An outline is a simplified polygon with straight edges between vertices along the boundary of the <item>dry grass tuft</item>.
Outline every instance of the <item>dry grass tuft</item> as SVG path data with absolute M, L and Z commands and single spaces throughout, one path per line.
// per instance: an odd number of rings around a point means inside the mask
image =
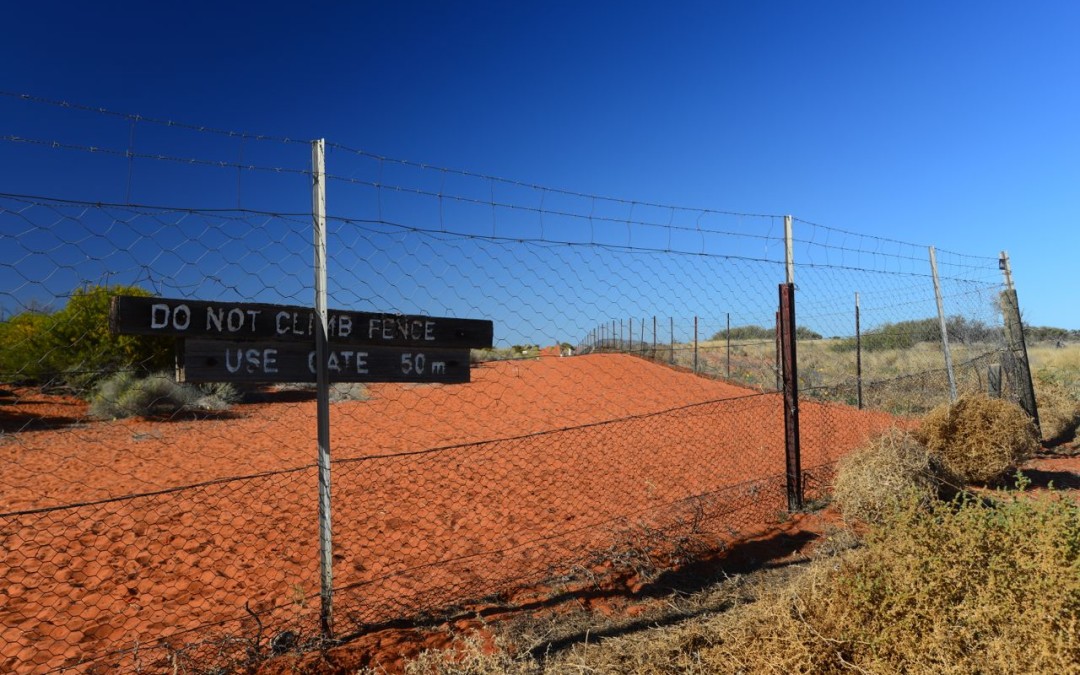
M 931 455 L 926 447 L 909 433 L 899 429 L 890 429 L 872 440 L 866 445 L 840 460 L 834 490 L 834 500 L 846 519 L 877 523 L 882 521 L 908 499 L 913 498 L 925 506 L 938 497 L 944 484 L 949 478 L 937 458 Z
M 542 672 L 538 664 L 522 657 L 517 658 L 511 657 L 506 651 L 486 649 L 481 639 L 474 636 L 465 636 L 456 638 L 450 650 L 430 650 L 422 652 L 416 659 L 407 663 L 405 669 L 405 675 L 529 675 Z
M 1035 372 L 1033 377 L 1043 439 L 1050 444 L 1064 443 L 1075 437 L 1077 429 L 1080 424 L 1080 379 L 1076 372 L 1062 369 L 1052 370 L 1043 368 Z
M 1080 420 L 1080 405 L 1070 392 L 1060 385 L 1051 381 L 1044 381 L 1036 380 L 1035 387 L 1041 428 L 1043 439 L 1050 443 L 1070 440 L 1075 436 Z
M 967 482 L 984 484 L 1002 479 L 1039 448 L 1038 436 L 1030 418 L 1017 405 L 998 399 L 993 399 L 983 394 L 970 394 L 961 397 L 953 404 L 939 406 L 926 415 L 915 435 L 941 462 L 946 471 Z

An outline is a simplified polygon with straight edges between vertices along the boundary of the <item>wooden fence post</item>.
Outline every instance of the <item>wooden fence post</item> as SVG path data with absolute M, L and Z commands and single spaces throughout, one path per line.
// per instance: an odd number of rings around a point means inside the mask
M 856 343 L 856 372 L 857 406 L 860 411 L 863 407 L 863 388 L 862 371 L 861 348 L 860 304 L 859 293 L 855 292 L 855 321 Z
M 776 376 L 776 391 L 783 391 L 782 366 L 782 348 L 781 329 L 782 323 L 780 310 L 776 313 L 775 326 L 775 366 L 774 368 Z
M 1002 251 L 998 264 L 1004 275 L 1006 288 L 1002 293 L 1002 310 L 1004 318 L 1009 351 L 1015 364 L 1014 379 L 1017 386 L 1021 406 L 1031 417 L 1037 429 L 1041 432 L 1041 427 L 1026 346 L 1017 293 L 1013 284 L 1010 262 L 1006 251 Z
M 935 247 L 929 246 L 929 255 L 940 327 L 942 347 L 944 354 L 949 385 L 950 402 L 955 402 L 957 398 L 957 389 L 948 337 L 946 320 L 941 289 L 936 260 Z
M 731 377 L 731 347 L 730 324 L 730 313 L 726 313 L 726 377 L 729 381 Z
M 326 216 L 325 169 L 325 140 L 312 141 L 313 213 L 316 329 L 315 336 L 316 366 L 318 499 L 318 512 L 320 555 L 320 630 L 324 641 L 333 639 L 333 572 L 331 510 L 331 475 L 329 377 L 327 362 L 328 342 Z
M 694 319 L 694 341 L 693 364 L 693 371 L 695 374 L 699 372 L 698 349 L 698 318 L 695 314 Z
M 988 388 L 988 395 L 992 398 L 1001 398 L 1002 394 L 1001 378 L 1002 372 L 1001 364 L 989 364 L 987 368 Z
M 793 512 L 803 508 L 803 494 L 799 424 L 799 412 L 795 310 L 795 284 L 787 283 L 779 285 L 780 297 L 780 326 L 783 381 L 786 458 L 788 509 Z

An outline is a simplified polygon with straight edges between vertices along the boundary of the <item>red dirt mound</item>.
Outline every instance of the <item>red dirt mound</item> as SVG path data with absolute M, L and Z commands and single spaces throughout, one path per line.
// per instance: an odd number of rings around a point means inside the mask
M 572 568 L 637 557 L 700 537 L 727 538 L 760 525 L 785 506 L 782 401 L 776 394 L 764 395 L 622 354 L 480 364 L 469 385 L 371 385 L 369 400 L 335 403 L 332 414 L 335 610 L 339 632 L 364 631 L 386 622 L 551 578 Z M 233 419 L 90 422 L 80 404 L 21 391 L 0 413 L 0 419 L 18 419 L 18 430 L 0 436 L 0 567 L 0 671 L 39 672 L 66 666 L 95 670 L 213 666 L 212 660 L 266 655 L 272 638 L 290 630 L 304 641 L 315 631 L 318 596 L 314 401 L 237 405 Z M 826 464 L 895 421 L 886 415 L 803 401 L 804 469 Z M 56 422 L 34 425 L 33 415 Z

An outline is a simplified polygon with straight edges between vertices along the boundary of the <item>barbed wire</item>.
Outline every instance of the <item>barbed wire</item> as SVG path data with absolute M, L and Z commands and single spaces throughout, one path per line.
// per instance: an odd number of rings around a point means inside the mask
M 0 136 L 0 141 L 13 143 L 33 145 L 55 149 L 128 158 L 151 160 L 206 167 L 225 168 L 272 173 L 312 176 L 311 169 L 297 169 L 246 164 L 228 161 L 143 153 L 99 146 L 90 146 L 10 135 Z
M 247 140 L 270 141 L 287 144 L 300 144 L 309 145 L 311 141 L 286 137 L 226 130 L 208 126 L 158 118 L 143 115 L 114 111 L 110 109 L 31 95 L 0 90 L 0 96 L 52 107 L 92 113 L 121 119 L 132 122 L 138 122 L 236 138 Z
M 334 142 L 328 142 L 326 148 L 376 161 L 380 164 L 391 164 L 511 186 L 538 192 L 542 195 L 552 194 L 622 205 L 632 210 L 639 207 L 667 210 L 672 214 L 684 212 L 699 216 L 724 216 L 761 219 L 779 219 L 783 215 L 675 205 L 656 201 L 626 199 L 542 185 L 493 175 L 386 156 Z M 702 228 L 681 227 L 655 222 L 580 214 L 498 202 L 493 198 L 486 202 L 468 197 L 330 174 L 326 179 L 383 190 L 387 189 L 438 198 L 557 216 L 577 217 L 604 222 L 621 223 L 750 238 L 772 239 L 777 237 Z M 135 122 L 141 122 L 233 138 L 309 145 L 312 141 L 295 138 L 221 129 L 209 126 L 151 117 L 22 93 L 0 91 L 1 96 L 30 103 L 97 114 Z M 310 169 L 294 169 L 160 154 L 136 153 L 130 148 L 124 150 L 5 135 L 0 140 L 83 152 L 107 154 L 120 157 L 153 160 L 230 169 L 311 175 Z M 884 244 L 926 249 L 926 245 L 836 228 L 796 217 L 792 221 L 829 233 Z M 842 252 L 869 253 L 923 262 L 925 257 L 883 253 L 877 250 L 820 244 L 811 236 L 796 235 L 795 241 L 807 245 L 821 246 Z M 939 248 L 940 253 L 965 259 L 990 261 L 998 258 L 959 253 Z M 966 265 L 939 260 L 940 265 Z
M 901 240 L 856 232 L 819 224 L 797 217 L 792 220 L 797 223 L 801 223 L 831 233 L 835 233 L 850 237 L 873 241 L 886 244 L 892 244 L 925 249 L 930 246 L 926 244 L 918 244 Z M 973 255 L 961 253 L 944 249 L 937 249 L 938 252 L 961 258 L 977 259 L 987 261 L 998 261 L 997 257 Z M 805 243 L 813 243 L 813 239 L 798 239 Z

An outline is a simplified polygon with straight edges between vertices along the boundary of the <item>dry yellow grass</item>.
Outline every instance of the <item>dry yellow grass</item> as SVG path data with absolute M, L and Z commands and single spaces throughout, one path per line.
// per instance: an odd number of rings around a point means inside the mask
M 455 654 L 428 653 L 410 667 L 409 674 L 582 673 L 622 673 L 640 675 L 726 673 L 816 673 L 1003 674 L 1080 673 L 1080 504 L 1058 495 L 1020 496 L 1001 493 L 996 500 L 980 499 L 933 503 L 928 510 L 912 500 L 871 531 L 864 547 L 814 562 L 802 570 L 770 571 L 748 585 L 749 595 L 725 610 L 693 618 L 669 627 L 638 631 L 617 637 L 579 641 L 570 648 L 550 654 L 537 644 L 525 652 L 482 654 L 478 641 L 463 641 Z
M 1032 369 L 1043 439 L 1053 446 L 1065 443 L 1075 438 L 1080 419 L 1080 344 L 1074 344 L 1063 348 L 1058 348 L 1052 345 L 1039 345 L 1029 349 L 1029 359 Z
M 1034 375 L 1034 383 L 1038 408 L 1042 438 L 1050 444 L 1055 444 L 1074 439 L 1080 420 L 1080 402 L 1077 398 L 1080 392 L 1074 391 L 1054 377 L 1053 372 L 1039 371 Z
M 881 522 L 907 500 L 914 499 L 925 506 L 938 497 L 944 484 L 949 478 L 938 460 L 911 434 L 899 429 L 891 429 L 840 460 L 838 464 L 833 498 L 845 519 L 869 522 Z
M 946 471 L 966 482 L 981 483 L 993 482 L 1004 477 L 1039 448 L 1038 437 L 1032 420 L 1015 404 L 981 394 L 971 394 L 960 397 L 955 403 L 937 407 L 924 417 L 915 435 L 941 462 Z
M 865 407 L 906 415 L 922 415 L 948 398 L 948 382 L 943 353 L 939 344 L 926 342 L 903 349 L 883 349 L 862 352 L 863 396 Z M 843 341 L 832 339 L 800 340 L 798 344 L 800 394 L 805 396 L 855 405 L 856 401 L 856 353 L 839 349 Z M 731 358 L 731 381 L 762 390 L 772 390 L 777 387 L 776 374 L 775 345 L 772 340 L 734 343 Z M 951 350 L 957 387 L 960 394 L 986 391 L 986 368 L 991 362 L 1000 362 L 999 344 L 953 344 Z M 699 365 L 702 370 L 715 376 L 725 376 L 727 371 L 727 355 L 725 342 L 707 341 L 699 344 Z M 691 368 L 693 361 L 692 345 L 683 344 L 676 351 L 676 363 Z M 667 350 L 658 350 L 659 359 L 667 360 Z

